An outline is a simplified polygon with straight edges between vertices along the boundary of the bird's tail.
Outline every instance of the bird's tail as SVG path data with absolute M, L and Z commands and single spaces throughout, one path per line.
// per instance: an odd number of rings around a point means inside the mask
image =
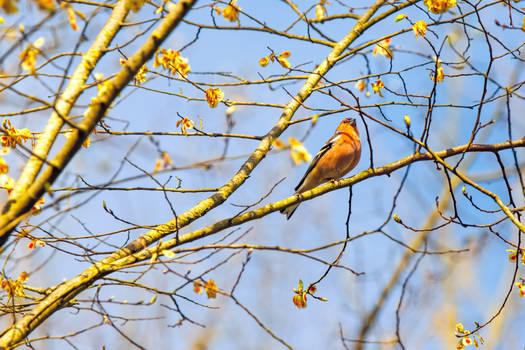
M 293 205 L 280 210 L 280 214 L 281 212 L 284 216 L 285 214 L 288 221 L 289 220 L 299 205 L 299 203 Z

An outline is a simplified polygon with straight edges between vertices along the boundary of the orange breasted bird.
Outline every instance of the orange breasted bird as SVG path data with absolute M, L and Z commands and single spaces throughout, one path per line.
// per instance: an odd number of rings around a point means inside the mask
M 351 118 L 345 118 L 336 129 L 335 134 L 327 141 L 314 158 L 306 172 L 295 189 L 295 195 L 312 189 L 326 182 L 339 179 L 348 173 L 358 164 L 361 154 L 361 145 L 355 119 Z M 289 220 L 299 205 L 298 203 L 281 210 L 282 214 L 286 215 Z

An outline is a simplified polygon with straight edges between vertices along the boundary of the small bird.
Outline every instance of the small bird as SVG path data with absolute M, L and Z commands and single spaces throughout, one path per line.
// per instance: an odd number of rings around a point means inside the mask
M 314 158 L 306 172 L 295 189 L 295 194 L 301 193 L 312 189 L 326 182 L 338 179 L 344 176 L 358 164 L 361 154 L 361 145 L 355 119 L 351 118 L 345 118 L 336 129 L 335 134 L 327 141 Z M 281 210 L 280 212 L 287 216 L 287 220 L 289 220 L 299 205 L 298 203 Z

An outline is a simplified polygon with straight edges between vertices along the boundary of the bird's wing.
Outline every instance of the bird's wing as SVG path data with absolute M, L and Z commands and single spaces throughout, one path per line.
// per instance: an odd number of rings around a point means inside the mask
M 335 134 L 329 139 L 316 155 L 312 161 L 309 167 L 298 184 L 295 188 L 296 192 L 302 185 L 309 174 L 315 167 L 319 161 L 331 148 L 335 143 L 336 141 L 340 136 L 341 135 Z

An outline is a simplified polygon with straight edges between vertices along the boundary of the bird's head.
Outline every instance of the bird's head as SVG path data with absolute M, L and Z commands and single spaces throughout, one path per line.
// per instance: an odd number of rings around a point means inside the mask
M 350 131 L 352 131 L 358 134 L 357 126 L 356 124 L 356 120 L 353 118 L 347 118 L 343 120 L 342 120 L 338 127 L 337 127 L 336 131 L 340 131 L 350 133 Z

